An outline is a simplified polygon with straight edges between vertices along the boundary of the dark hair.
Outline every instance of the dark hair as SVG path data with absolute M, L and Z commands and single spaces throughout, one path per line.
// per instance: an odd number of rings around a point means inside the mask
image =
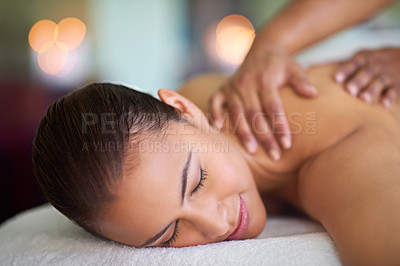
M 183 120 L 177 110 L 147 94 L 139 92 L 121 85 L 105 83 L 93 83 L 83 88 L 75 90 L 61 98 L 51 105 L 40 123 L 33 141 L 32 155 L 35 175 L 45 195 L 51 204 L 62 213 L 92 234 L 99 235 L 98 222 L 106 206 L 115 199 L 114 191 L 125 170 L 123 165 L 128 156 L 130 165 L 139 159 L 137 154 L 132 155 L 131 151 L 144 137 L 156 134 L 164 130 L 170 122 L 179 122 Z

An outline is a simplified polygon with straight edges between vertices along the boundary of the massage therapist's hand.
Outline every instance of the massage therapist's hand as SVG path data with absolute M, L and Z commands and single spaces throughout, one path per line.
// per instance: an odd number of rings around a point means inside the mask
M 278 161 L 281 156 L 281 147 L 288 150 L 291 146 L 291 137 L 289 125 L 285 116 L 282 104 L 278 90 L 285 85 L 290 85 L 299 95 L 309 97 L 315 96 L 317 92 L 307 79 L 304 71 L 291 57 L 285 50 L 277 45 L 262 43 L 257 45 L 257 38 L 242 64 L 231 78 L 222 86 L 221 90 L 214 94 L 211 98 L 209 107 L 212 115 L 213 121 L 217 128 L 221 128 L 225 117 L 225 107 L 228 110 L 230 122 L 232 122 L 238 136 L 248 152 L 253 153 L 257 150 L 258 146 L 256 138 L 272 159 Z
M 345 87 L 351 95 L 359 97 L 368 103 L 375 101 L 379 101 L 387 108 L 389 108 L 398 96 L 400 89 L 400 48 L 385 48 L 387 49 L 373 50 L 364 50 L 359 52 L 350 60 L 339 67 L 335 74 L 335 78 L 337 82 L 345 84 Z

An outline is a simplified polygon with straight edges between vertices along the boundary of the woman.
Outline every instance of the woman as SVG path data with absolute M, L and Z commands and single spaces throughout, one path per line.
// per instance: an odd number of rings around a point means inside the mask
M 400 105 L 396 102 L 391 110 L 385 110 L 380 104 L 367 105 L 350 96 L 331 79 L 335 65 L 325 65 L 308 69 L 307 77 L 320 92 L 316 99 L 297 98 L 292 89 L 286 88 L 280 91 L 293 135 L 293 147 L 283 153 L 282 160 L 275 162 L 261 149 L 255 154 L 246 153 L 233 133 L 235 127 L 226 118 L 222 131 L 218 131 L 210 125 L 203 111 L 210 96 L 227 78 L 220 75 L 204 76 L 193 80 L 184 85 L 179 94 L 165 89 L 158 91 L 163 104 L 148 95 L 111 84 L 93 84 L 69 94 L 53 104 L 39 126 L 33 148 L 33 158 L 36 175 L 48 199 L 56 208 L 90 232 L 121 243 L 137 247 L 164 246 L 179 247 L 255 237 L 263 230 L 266 219 L 265 209 L 289 206 L 322 223 L 334 240 L 343 262 L 353 264 L 397 264 L 400 260 L 400 213 L 398 209 L 400 202 Z M 254 130 L 265 130 L 254 120 Z M 279 128 L 280 117 L 275 118 Z

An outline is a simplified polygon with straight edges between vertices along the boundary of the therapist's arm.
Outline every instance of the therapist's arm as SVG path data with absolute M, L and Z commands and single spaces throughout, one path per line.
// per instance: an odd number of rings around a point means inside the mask
M 292 54 L 301 50 L 323 39 L 340 30 L 358 23 L 370 17 L 381 9 L 394 1 L 384 0 L 294 0 L 263 28 L 257 35 L 254 45 L 257 45 L 257 49 L 262 49 L 263 44 L 273 43 L 285 48 L 288 53 Z
M 270 155 L 272 159 L 279 160 L 283 149 L 289 149 L 291 145 L 291 136 L 287 120 L 284 113 L 278 89 L 288 84 L 300 95 L 306 97 L 313 97 L 318 94 L 306 77 L 303 69 L 292 59 L 291 55 L 332 34 L 344 28 L 359 22 L 369 17 L 393 1 L 380 0 L 298 0 L 292 2 L 273 19 L 258 33 L 250 50 L 242 64 L 231 78 L 222 86 L 221 90 L 213 95 L 210 100 L 210 109 L 214 123 L 218 128 L 222 125 L 224 117 L 224 106 L 228 106 L 229 118 L 236 126 L 236 133 L 249 153 L 254 153 L 258 147 L 257 140 Z

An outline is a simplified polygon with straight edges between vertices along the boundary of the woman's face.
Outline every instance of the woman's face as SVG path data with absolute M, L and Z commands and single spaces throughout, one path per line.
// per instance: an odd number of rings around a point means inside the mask
M 266 212 L 249 168 L 243 156 L 234 143 L 228 140 L 226 136 L 213 130 L 205 130 L 204 126 L 189 125 L 185 123 L 172 123 L 168 128 L 166 135 L 162 138 L 151 137 L 141 142 L 136 151 L 138 162 L 133 162 L 132 173 L 124 176 L 118 186 L 117 193 L 117 199 L 109 205 L 103 217 L 100 228 L 103 235 L 118 242 L 132 246 L 140 247 L 145 246 L 168 246 L 179 247 L 197 245 L 235 239 L 255 238 L 264 229 L 266 218 Z

